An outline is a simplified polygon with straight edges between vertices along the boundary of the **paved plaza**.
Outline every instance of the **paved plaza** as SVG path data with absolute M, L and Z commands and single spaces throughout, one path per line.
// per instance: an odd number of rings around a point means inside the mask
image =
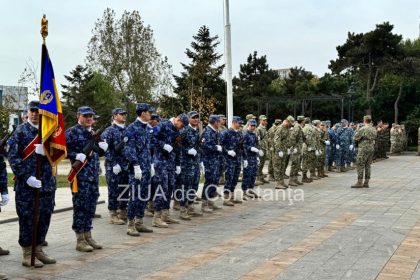
M 58 260 L 57 264 L 38 269 L 25 268 L 21 264 L 21 250 L 17 243 L 18 229 L 17 222 L 0 223 L 0 245 L 10 250 L 12 254 L 0 258 L 0 271 L 13 279 L 235 279 L 320 279 L 324 280 L 331 279 L 420 279 L 420 269 L 418 265 L 420 258 L 420 158 L 411 153 L 375 163 L 372 170 L 373 177 L 369 189 L 353 189 L 349 187 L 356 180 L 355 171 L 343 173 L 328 173 L 329 177 L 294 189 L 287 193 L 278 193 L 277 201 L 268 200 L 268 190 L 273 189 L 274 184 L 264 186 L 258 191 L 266 196 L 267 201 L 251 201 L 188 221 L 184 221 L 167 229 L 155 229 L 154 233 L 133 237 L 126 235 L 126 226 L 109 225 L 106 203 L 99 204 L 97 211 L 104 217 L 94 220 L 93 237 L 106 248 L 89 253 L 80 253 L 75 250 L 75 236 L 71 229 L 72 211 L 66 211 L 54 214 L 47 239 L 50 245 L 44 250 Z M 70 191 L 66 188 L 58 191 L 56 209 L 71 206 Z M 0 220 L 13 218 L 14 206 L 8 205 L 0 215 Z M 101 188 L 101 199 L 106 199 L 106 188 Z M 148 217 L 145 224 L 150 225 L 152 221 Z

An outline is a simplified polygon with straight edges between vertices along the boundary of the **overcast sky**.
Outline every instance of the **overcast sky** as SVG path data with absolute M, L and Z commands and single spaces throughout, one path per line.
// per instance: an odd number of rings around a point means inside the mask
M 221 40 L 219 52 L 223 54 L 223 0 L 72 0 L 68 1 L 46 0 L 0 0 L 0 19 L 0 85 L 16 85 L 20 74 L 25 67 L 25 63 L 30 59 L 39 64 L 41 48 L 40 20 L 44 12 L 49 20 L 49 34 L 47 42 L 58 84 L 65 82 L 63 75 L 68 73 L 78 64 L 84 63 L 89 39 L 96 19 L 101 17 L 105 8 L 112 7 L 119 17 L 124 10 L 139 10 L 144 22 L 153 28 L 157 47 L 162 55 L 167 56 L 175 74 L 181 71 L 180 62 L 186 62 L 185 49 L 192 42 L 192 35 L 196 33 L 201 25 L 208 25 L 213 35 L 218 35 Z M 420 0 L 256 0 L 230 0 L 232 34 L 233 72 L 235 76 L 239 69 L 239 64 L 244 63 L 249 53 L 255 50 L 266 55 L 270 66 L 275 69 L 302 66 L 318 75 L 328 72 L 328 62 L 336 57 L 336 46 L 345 42 L 348 31 L 357 32 L 366 32 L 374 29 L 375 24 L 389 21 L 395 26 L 394 31 L 406 38 L 418 38 L 419 31 Z

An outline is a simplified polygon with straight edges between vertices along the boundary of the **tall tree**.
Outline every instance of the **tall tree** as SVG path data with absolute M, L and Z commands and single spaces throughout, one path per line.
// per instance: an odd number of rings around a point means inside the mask
M 98 19 L 93 30 L 93 35 L 89 43 L 88 50 L 88 60 L 91 67 L 96 70 L 105 75 L 120 92 L 124 94 L 126 100 L 133 102 L 148 101 L 156 100 L 159 96 L 165 93 L 167 94 L 172 91 L 171 76 L 171 69 L 166 59 L 161 56 L 156 48 L 151 27 L 144 24 L 138 11 L 129 12 L 125 11 L 120 19 L 117 19 L 115 13 L 112 9 L 108 8 L 104 12 L 102 18 Z
M 164 109 L 172 114 L 192 110 L 197 110 L 204 118 L 217 111 L 221 112 L 225 112 L 225 84 L 221 76 L 225 65 L 218 65 L 222 55 L 218 54 L 216 49 L 220 43 L 217 36 L 211 36 L 208 26 L 201 26 L 197 34 L 193 36 L 194 41 L 191 44 L 191 48 L 187 48 L 185 53 L 190 61 L 189 64 L 181 63 L 184 70 L 179 76 L 173 75 L 177 85 L 174 90 L 175 94 L 174 96 L 167 95 L 162 98 L 162 105 L 167 104 Z M 173 107 L 173 101 L 178 105 Z
M 269 97 L 275 95 L 276 91 L 275 90 L 278 85 L 273 83 L 274 80 L 278 79 L 278 73 L 270 68 L 265 55 L 259 56 L 258 55 L 257 51 L 255 51 L 247 57 L 246 63 L 240 65 L 240 69 L 239 76 L 233 78 L 234 90 L 234 94 L 235 114 L 243 115 L 251 113 L 257 114 L 257 104 L 260 99 L 268 102 Z
M 365 101 L 368 108 L 366 113 L 371 113 L 372 105 L 374 101 L 374 93 L 380 79 L 384 74 L 384 68 L 392 61 L 398 58 L 401 53 L 400 43 L 403 37 L 393 33 L 393 25 L 386 21 L 385 23 L 376 25 L 374 30 L 364 34 L 362 33 L 357 34 L 349 32 L 347 40 L 343 45 L 337 46 L 338 58 L 330 61 L 329 67 L 333 73 L 338 74 L 343 72 L 347 72 L 358 75 L 360 79 L 364 81 L 365 87 Z
M 115 107 L 123 107 L 121 96 L 118 92 L 116 92 L 108 79 L 103 75 L 97 72 L 93 72 L 86 66 L 77 65 L 75 69 L 70 72 L 70 75 L 64 75 L 68 83 L 66 85 L 62 85 L 63 102 L 63 111 L 66 128 L 75 124 L 77 108 L 81 106 L 90 106 L 100 117 L 98 121 L 99 126 L 104 124 L 110 120 L 111 112 Z

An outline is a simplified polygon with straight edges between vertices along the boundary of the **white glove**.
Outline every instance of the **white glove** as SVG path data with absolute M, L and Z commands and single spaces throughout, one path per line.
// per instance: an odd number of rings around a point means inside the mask
M 200 164 L 200 170 L 201 174 L 204 174 L 205 172 L 205 167 L 202 161 Z
M 181 167 L 180 166 L 176 166 L 176 171 L 175 172 L 178 176 L 181 172 Z
M 35 177 L 34 176 L 30 176 L 27 180 L 26 182 L 30 187 L 39 189 L 40 188 L 42 187 L 42 184 L 40 180 L 39 180 Z
M 354 147 L 353 145 L 350 145 L 349 150 L 352 151 Z
M 44 149 L 42 144 L 35 144 L 35 153 L 40 155 L 45 156 L 45 154 Z
M 104 141 L 100 142 L 99 141 L 98 146 L 105 152 L 106 152 L 108 148 L 108 143 Z
M 190 155 L 195 156 L 197 155 L 197 153 L 196 149 L 192 148 L 190 149 L 189 149 L 187 153 Z
M 7 193 L 2 195 L 1 194 L 2 200 L 0 203 L 0 206 L 4 206 L 8 204 L 9 200 L 9 196 Z
M 257 163 L 258 167 L 260 164 L 260 160 L 261 159 L 257 158 Z
M 120 165 L 118 164 L 116 164 L 112 169 L 114 174 L 117 175 L 122 171 L 120 170 L 122 170 Z
M 291 155 L 291 149 L 289 149 L 291 148 L 287 149 L 287 154 L 290 155 Z
M 132 168 L 134 168 L 134 178 L 140 180 L 141 180 L 142 176 L 142 171 L 139 165 L 136 165 Z
M 283 151 L 280 151 L 278 154 L 280 158 L 283 158 L 284 154 Z
M 328 140 L 327 139 L 324 143 L 328 146 L 330 145 L 330 141 Z
M 218 152 L 222 152 L 222 147 L 220 145 L 216 145 L 216 148 Z
M 261 150 L 259 150 L 258 155 L 259 153 L 259 157 L 263 157 L 264 156 L 264 152 Z
M 255 153 L 258 153 L 259 151 L 259 149 L 255 147 L 251 147 L 250 150 L 251 151 Z
M 311 147 L 308 147 L 308 150 L 309 152 L 313 150 L 312 149 Z
M 336 147 L 337 151 L 338 150 L 340 149 L 340 145 L 337 144 Z
M 164 144 L 163 149 L 167 151 L 169 153 L 171 153 L 173 149 L 173 147 L 172 146 L 168 144 Z
M 236 156 L 236 152 L 232 150 L 229 150 L 227 153 L 229 156 L 234 157 Z
M 155 171 L 154 164 L 151 164 L 151 172 L 150 170 L 151 174 L 151 178 L 152 177 L 155 175 Z
M 317 151 L 316 149 L 315 154 L 317 157 L 320 156 L 318 149 Z
M 78 153 L 76 156 L 76 160 L 83 162 L 85 161 L 86 157 L 86 155 L 82 153 Z
M 249 161 L 245 160 L 243 162 L 243 168 L 247 168 L 248 166 L 248 162 Z
M 293 154 L 297 154 L 298 151 L 297 148 L 294 148 L 293 150 Z

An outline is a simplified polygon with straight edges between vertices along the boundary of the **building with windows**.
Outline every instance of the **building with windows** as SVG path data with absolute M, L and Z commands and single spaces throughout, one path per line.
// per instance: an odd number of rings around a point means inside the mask
M 9 130 L 11 130 L 13 125 L 18 125 L 22 122 L 21 115 L 25 108 L 28 102 L 28 88 L 19 86 L 8 86 L 0 85 L 0 108 L 6 108 L 10 109 L 11 113 L 9 119 Z
M 290 68 L 285 68 L 283 69 L 277 69 L 273 70 L 276 71 L 278 73 L 279 77 L 279 79 L 287 79 L 289 76 L 290 72 Z

